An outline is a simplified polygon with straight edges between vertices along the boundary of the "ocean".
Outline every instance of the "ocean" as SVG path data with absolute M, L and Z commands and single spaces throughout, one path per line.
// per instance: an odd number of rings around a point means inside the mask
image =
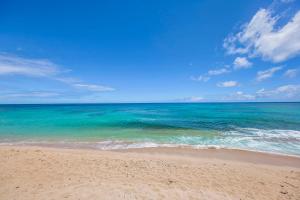
M 251 150 L 300 156 L 300 103 L 148 103 L 133 104 L 75 104 L 9 105 L 0 105 L 0 145 L 37 145 L 86 148 L 101 149 L 119 149 L 153 147 L 170 147 L 185 146 L 195 148 L 227 148 Z

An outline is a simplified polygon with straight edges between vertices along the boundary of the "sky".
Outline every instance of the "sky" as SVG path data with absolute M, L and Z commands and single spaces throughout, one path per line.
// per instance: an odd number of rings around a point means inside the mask
M 217 102 L 300 101 L 300 0 L 253 0 L 249 1 L 237 0 L 188 0 L 184 1 L 164 0 L 139 0 L 59 1 L 53 0 L 33 1 L 0 0 L 0 103 L 112 103 L 135 102 Z

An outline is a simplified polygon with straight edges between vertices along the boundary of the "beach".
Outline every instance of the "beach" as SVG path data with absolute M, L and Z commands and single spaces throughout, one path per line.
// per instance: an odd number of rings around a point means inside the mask
M 0 199 L 22 199 L 26 200 L 49 199 L 170 199 L 293 199 L 300 199 L 300 158 L 295 156 L 288 156 L 239 150 L 211 149 L 169 148 L 147 148 L 110 151 L 83 149 L 70 149 L 12 145 L 12 146 L 0 146 Z
M 0 0 L 0 200 L 227 200 L 300 200 L 300 0 L 238 1 L 216 1 L 206 0 L 184 1 L 30 1 Z

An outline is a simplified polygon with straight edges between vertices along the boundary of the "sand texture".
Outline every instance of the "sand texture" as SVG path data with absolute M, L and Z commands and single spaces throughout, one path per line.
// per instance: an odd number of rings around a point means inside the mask
M 284 199 L 300 200 L 300 158 L 281 156 L 234 150 L 198 150 L 174 149 L 149 149 L 122 151 L 114 152 L 78 149 L 74 150 L 53 148 L 8 146 L 0 148 L 0 200 L 18 200 L 77 199 L 170 199 L 238 199 L 257 199 L 261 200 Z

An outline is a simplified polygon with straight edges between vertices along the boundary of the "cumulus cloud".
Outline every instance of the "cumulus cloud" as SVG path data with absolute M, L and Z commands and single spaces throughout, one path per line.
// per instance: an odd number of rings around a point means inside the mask
M 254 100 L 256 98 L 255 95 L 247 94 L 243 93 L 245 92 L 239 91 L 237 93 L 236 91 L 235 98 L 235 99 L 240 100 Z
M 262 97 L 283 98 L 288 98 L 295 97 L 300 95 L 300 85 L 295 85 L 289 84 L 291 85 L 284 85 L 276 88 L 272 90 L 265 90 L 264 88 L 257 91 L 256 93 L 258 97 Z
M 297 76 L 299 70 L 297 69 L 290 69 L 286 70 L 286 72 L 284 73 L 284 77 L 285 76 L 289 78 L 293 78 Z
M 261 101 L 261 100 L 265 101 L 282 100 L 288 101 L 291 100 L 295 101 L 299 101 L 300 97 L 300 85 L 296 85 L 290 84 L 288 85 L 283 85 L 276 88 L 267 90 L 263 88 L 251 94 L 240 91 L 220 97 L 221 100 L 226 101 L 251 101 L 256 100 Z
M 251 101 L 256 99 L 256 96 L 255 95 L 247 94 L 241 91 L 238 91 L 238 92 L 227 95 L 222 98 L 225 101 Z
M 210 70 L 206 73 L 210 76 L 214 76 L 219 75 L 230 72 L 227 68 L 221 68 L 219 69 L 214 70 Z
M 227 95 L 223 96 L 221 99 L 225 101 L 245 101 L 262 100 L 266 101 L 279 100 L 299 100 L 300 96 L 300 85 L 296 85 L 290 84 L 288 85 L 283 85 L 276 88 L 267 90 L 263 88 L 259 90 L 253 94 L 245 93 L 241 91 L 238 91 L 234 93 Z
M 238 86 L 238 82 L 236 81 L 224 81 L 226 82 L 221 82 L 216 85 L 219 87 L 233 87 Z
M 274 62 L 281 62 L 293 57 L 294 57 L 300 53 L 300 11 L 297 12 L 287 23 L 277 29 L 279 15 L 273 16 L 270 10 L 266 9 L 260 9 L 252 18 L 249 23 L 243 25 L 240 32 L 233 35 L 228 36 L 224 41 L 223 45 L 229 54 L 246 54 L 250 56 L 260 56 L 264 59 L 273 61 Z
M 211 76 L 216 76 L 221 75 L 227 73 L 231 72 L 230 71 L 228 67 L 223 67 L 225 68 L 222 68 L 210 70 L 206 73 L 197 77 L 193 77 L 192 75 L 191 79 L 195 81 L 199 81 L 206 82 L 211 79 Z
M 234 61 L 234 69 L 244 69 L 249 68 L 253 65 L 252 64 L 250 61 L 249 62 L 247 58 L 243 57 L 237 57 Z
M 276 72 L 282 69 L 282 67 L 275 67 L 262 71 L 258 71 L 257 74 L 256 79 L 257 81 L 261 81 L 271 78 L 275 73 Z

